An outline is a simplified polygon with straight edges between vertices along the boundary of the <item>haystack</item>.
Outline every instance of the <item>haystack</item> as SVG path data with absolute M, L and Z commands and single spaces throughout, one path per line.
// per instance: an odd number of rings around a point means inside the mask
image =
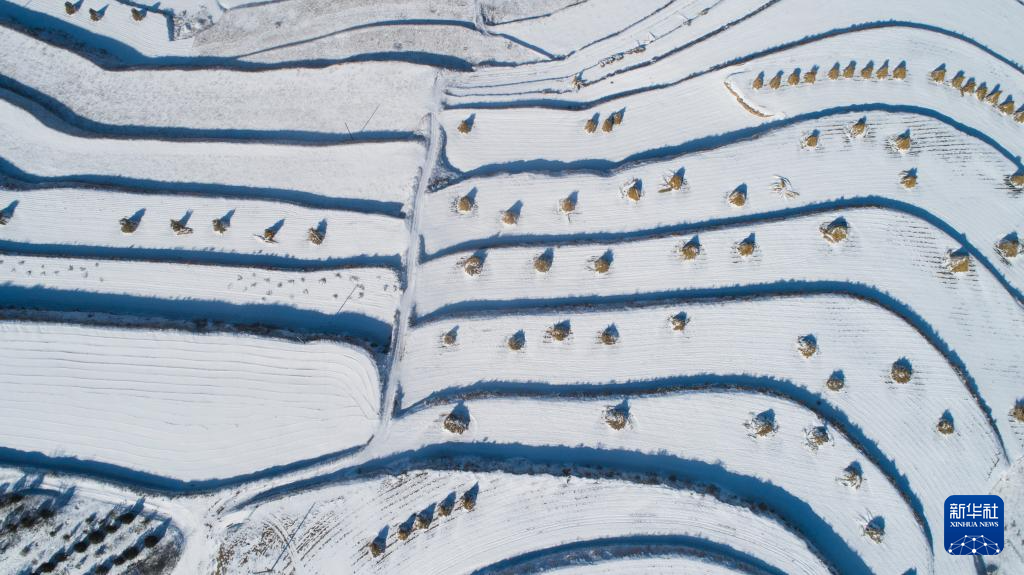
M 412 521 L 408 521 L 400 525 L 397 532 L 397 536 L 399 540 L 404 541 L 408 539 L 412 532 Z
M 584 127 L 585 132 L 590 134 L 595 133 L 598 125 L 598 120 L 599 116 L 596 114 L 589 119 L 588 119 Z
M 414 525 L 414 529 L 428 529 L 433 519 L 430 510 L 426 510 L 417 514 Z
M 764 84 L 764 73 L 762 70 L 752 82 L 752 89 L 758 90 L 762 88 Z
M 969 271 L 970 267 L 970 256 L 965 250 L 957 250 L 949 253 L 947 265 L 950 271 L 957 273 L 965 273 Z
M 669 178 L 664 180 L 663 183 L 664 187 L 658 190 L 660 194 L 671 191 L 677 191 L 681 189 L 684 183 L 683 175 L 676 173 Z
M 139 221 L 138 220 L 126 217 L 122 217 L 119 222 L 121 231 L 126 234 L 130 234 L 134 233 L 137 229 L 139 225 Z
M 753 254 L 756 248 L 756 242 L 752 234 L 740 242 L 736 246 L 736 250 L 739 255 L 743 257 L 747 257 Z
M 476 501 L 476 496 L 471 489 L 470 491 L 465 492 L 460 499 L 462 507 L 468 511 L 472 511 L 475 509 Z
M 826 382 L 826 387 L 831 391 L 837 392 L 841 390 L 845 387 L 845 374 L 840 370 L 835 370 L 829 377 Z
M 698 237 L 694 236 L 680 247 L 679 250 L 680 256 L 685 260 L 693 260 L 700 254 L 701 246 Z
M 861 75 L 862 79 L 871 79 L 874 71 L 874 63 L 869 61 L 867 65 L 861 70 Z
M 831 439 L 827 428 L 824 425 L 811 428 L 807 433 L 807 440 L 809 445 L 813 448 L 817 448 L 828 443 Z
M 222 234 L 226 232 L 228 227 L 226 222 L 220 218 L 212 220 L 212 226 L 215 232 L 219 234 Z
M 781 87 L 783 72 L 779 70 L 776 75 L 769 81 L 769 87 L 772 89 L 778 89 Z
M 985 101 L 989 104 L 997 107 L 1002 96 L 1003 91 L 997 88 L 992 91 L 986 99 Z
M 272 227 L 264 230 L 262 237 L 263 241 L 270 243 L 276 243 L 276 236 L 277 230 Z
M 607 252 L 593 261 L 593 270 L 597 273 L 603 274 L 608 272 L 612 263 L 612 256 Z
M 559 209 L 562 213 L 567 214 L 574 212 L 576 208 L 577 204 L 577 200 L 575 195 L 571 195 L 564 198 L 559 201 Z
M 132 18 L 137 22 L 142 21 L 145 17 L 146 13 L 144 10 L 137 8 L 132 8 L 131 11 Z
M 805 148 L 816 148 L 819 142 L 819 131 L 815 130 L 804 138 L 802 145 Z
M 912 377 L 913 372 L 911 364 L 906 359 L 900 359 L 893 363 L 891 368 L 890 375 L 893 381 L 897 383 L 904 384 L 909 383 Z
M 1017 256 L 1020 252 L 1020 241 L 1015 233 L 1004 237 L 996 244 L 996 248 L 1002 257 L 1007 258 L 1012 258 Z
M 1024 123 L 1024 106 L 1022 106 L 1015 114 L 1013 117 L 1016 122 L 1019 123 Z
M 378 557 L 383 554 L 384 550 L 384 546 L 379 539 L 380 538 L 376 538 L 368 544 L 368 549 L 373 557 Z
M 1013 407 L 1010 412 L 1010 417 L 1015 420 L 1019 422 L 1024 423 L 1024 401 L 1018 401 Z
M 689 318 L 685 312 L 679 312 L 668 319 L 674 331 L 685 331 L 686 326 L 689 322 Z
M 794 86 L 800 83 L 800 69 L 798 68 L 791 72 L 787 79 L 787 85 Z
M 953 434 L 955 430 L 954 423 L 951 417 L 947 414 L 941 417 L 938 422 L 936 426 L 936 430 L 940 433 L 944 435 L 949 435 Z
M 477 255 L 473 255 L 463 260 L 462 267 L 466 275 L 471 276 L 477 276 L 482 272 L 483 262 L 483 258 Z
M 962 94 L 970 94 L 974 92 L 976 88 L 976 84 L 975 79 L 971 78 L 962 86 L 961 91 Z
M 880 544 L 883 540 L 885 534 L 883 524 L 875 520 L 871 520 L 863 529 L 864 535 L 874 542 Z
M 930 79 L 935 82 L 940 83 L 944 82 L 945 78 L 946 70 L 943 64 L 935 69 L 930 73 Z
M 1016 188 L 1020 189 L 1024 189 L 1024 168 L 1011 175 L 1007 179 L 1010 185 Z
M 826 224 L 824 224 L 819 228 L 825 239 L 831 243 L 837 243 L 845 240 L 848 236 L 848 225 L 845 219 L 840 217 Z
M 889 64 L 887 59 L 882 65 L 876 72 L 876 78 L 881 79 L 887 79 L 889 75 Z
M 525 345 L 526 341 L 524 332 L 520 330 L 508 338 L 506 343 L 508 348 L 513 351 L 518 351 L 522 349 Z
M 553 261 L 553 252 L 548 250 L 534 258 L 533 263 L 535 271 L 542 273 L 547 273 L 551 268 Z
M 982 82 L 975 91 L 975 95 L 979 101 L 984 101 L 984 100 L 988 94 L 988 88 L 986 83 Z
M 181 220 L 170 219 L 170 227 L 173 232 L 178 235 L 187 235 L 193 233 L 193 229 L 184 224 Z
M 746 425 L 752 432 L 755 437 L 766 437 L 776 432 L 778 428 L 775 420 L 775 416 L 773 410 L 768 410 L 753 417 Z
M 502 212 L 501 220 L 504 225 L 512 226 L 518 223 L 519 214 L 517 210 L 513 209 L 509 209 Z
M 1013 113 L 1015 108 L 1015 104 L 1012 95 L 1006 98 L 1003 103 L 998 106 L 999 111 L 1003 113 L 1008 115 Z
M 100 11 L 90 8 L 89 11 L 90 18 L 93 22 L 101 20 L 105 12 Z
M 857 122 L 852 125 L 850 129 L 850 133 L 851 137 L 862 137 L 866 132 L 866 117 L 861 117 Z
M 454 506 L 454 496 L 450 496 L 437 504 L 436 511 L 438 516 L 442 517 L 446 517 L 450 515 L 453 510 Z
M 610 407 L 607 408 L 604 413 L 604 422 L 610 427 L 615 430 L 622 430 L 627 425 L 629 418 L 628 408 L 627 408 L 624 403 L 619 405 Z
M 863 482 L 863 472 L 858 464 L 854 463 L 844 469 L 843 474 L 839 479 L 842 484 L 855 489 L 859 489 Z
M 812 69 L 804 73 L 803 78 L 804 83 L 814 84 L 816 81 L 816 76 L 819 68 L 815 65 Z
M 835 80 L 839 78 L 840 72 L 840 66 L 837 61 L 833 66 L 828 72 L 827 77 L 831 80 Z
M 615 125 L 613 117 L 609 116 L 603 121 L 602 126 L 602 132 L 608 133 L 612 131 Z
M 615 111 L 611 116 L 613 123 L 617 126 L 621 124 L 623 120 L 624 114 L 623 110 Z
M 473 197 L 467 194 L 457 199 L 456 206 L 456 210 L 461 214 L 467 214 L 471 212 L 475 206 L 475 202 Z
M 907 72 L 907 67 L 905 61 L 901 61 L 893 71 L 893 78 L 898 80 L 902 80 L 906 78 Z
M 442 335 L 441 340 L 443 345 L 449 347 L 455 345 L 458 337 L 457 326 L 447 331 Z
M 464 134 L 468 134 L 472 131 L 474 122 L 472 117 L 465 119 L 461 121 L 457 128 L 460 133 Z
M 951 81 L 951 86 L 956 89 L 961 89 L 965 80 L 964 71 L 958 71 L 955 75 Z
M 916 187 L 917 183 L 917 169 L 911 169 L 901 173 L 900 182 L 904 187 L 908 189 L 912 189 Z
M 571 334 L 571 325 L 569 321 L 564 321 L 550 327 L 547 332 L 550 337 L 556 341 L 565 341 Z
M 624 194 L 626 198 L 633 202 L 638 202 L 642 197 L 642 184 L 640 180 L 634 179 L 624 191 Z
M 909 130 L 903 134 L 899 135 L 893 142 L 894 148 L 900 152 L 907 152 L 910 150 L 912 143 Z
M 850 61 L 848 65 L 844 69 L 842 74 L 843 78 L 849 79 L 854 77 L 855 72 L 855 68 L 856 64 L 854 61 Z
M 612 345 L 616 344 L 619 338 L 619 333 L 615 325 L 613 324 L 604 329 L 599 336 L 600 342 L 606 345 Z
M 741 207 L 745 205 L 747 197 L 746 185 L 740 185 L 728 194 L 727 199 L 728 203 L 736 207 Z
M 73 15 L 78 12 L 78 7 L 70 1 L 66 1 L 64 7 L 67 15 Z
M 314 245 L 321 245 L 325 238 L 325 233 L 321 231 L 314 227 L 310 227 L 307 232 L 307 238 L 310 243 Z
M 815 336 L 809 334 L 797 337 L 797 348 L 803 357 L 808 358 L 812 357 L 818 350 L 817 342 Z

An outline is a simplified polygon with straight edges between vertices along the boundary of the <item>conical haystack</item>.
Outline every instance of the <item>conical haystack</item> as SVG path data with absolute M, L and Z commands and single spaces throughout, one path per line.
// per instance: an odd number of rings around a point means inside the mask
M 466 491 L 462 496 L 460 500 L 462 507 L 468 511 L 474 511 L 477 501 L 477 496 L 471 491 Z
M 963 250 L 957 250 L 949 253 L 947 265 L 949 270 L 955 273 L 965 273 L 969 271 L 971 259 L 969 254 Z
M 1013 113 L 1015 108 L 1015 103 L 1012 96 L 1008 96 L 998 108 L 1000 112 L 1009 115 Z
M 562 213 L 567 214 L 571 213 L 575 211 L 577 206 L 577 201 L 575 195 L 570 195 L 570 196 L 563 198 L 559 202 L 559 209 Z
M 463 134 L 468 134 L 472 131 L 474 122 L 472 118 L 468 118 L 461 121 L 456 129 Z
M 139 225 L 139 221 L 126 217 L 122 217 L 119 221 L 121 232 L 126 234 L 130 234 L 134 233 L 137 229 Z
M 89 11 L 90 19 L 95 22 L 100 20 L 104 17 L 104 12 L 100 11 L 90 8 Z
M 535 271 L 542 273 L 547 273 L 551 268 L 553 261 L 553 253 L 547 251 L 534 258 L 533 263 Z
M 131 14 L 134 21 L 138 22 L 143 20 L 146 14 L 144 10 L 137 8 L 131 8 Z
M 912 144 L 912 140 L 909 131 L 896 137 L 893 142 L 893 145 L 896 150 L 902 153 L 908 152 L 911 148 Z
M 184 224 L 181 220 L 170 219 L 170 227 L 173 232 L 178 235 L 187 235 L 193 233 L 193 229 Z
M 1002 238 L 996 245 L 996 248 L 1000 255 L 1005 258 L 1015 258 L 1020 252 L 1020 241 L 1015 233 Z
M 861 117 L 857 122 L 852 125 L 850 129 L 850 133 L 851 137 L 858 138 L 864 136 L 866 132 L 867 123 L 866 122 L 866 117 Z
M 741 207 L 745 205 L 747 198 L 747 191 L 745 186 L 741 185 L 728 194 L 727 199 L 728 203 L 736 207 Z
M 787 78 L 787 85 L 794 86 L 800 83 L 800 69 L 794 69 Z
M 813 448 L 817 448 L 830 442 L 831 438 L 827 428 L 824 426 L 816 426 L 807 431 L 807 443 Z
M 916 187 L 917 183 L 917 173 L 916 169 L 912 169 L 901 173 L 900 182 L 906 189 L 912 189 Z
M 606 133 L 610 132 L 614 129 L 615 123 L 613 118 L 610 116 L 603 121 L 602 126 L 602 131 Z
M 783 72 L 779 71 L 769 82 L 769 87 L 772 89 L 779 89 L 782 84 L 782 80 Z
M 773 411 L 770 410 L 756 415 L 746 425 L 755 437 L 766 437 L 772 435 L 777 431 L 778 427 L 775 420 L 775 416 Z
M 384 550 L 384 546 L 380 541 L 376 538 L 368 544 L 368 549 L 372 556 L 376 558 L 383 554 Z
M 1021 170 L 1009 176 L 1008 176 L 1007 180 L 1010 185 L 1018 189 L 1024 189 L 1024 170 Z
M 949 416 L 944 415 L 944 416 L 940 418 L 936 426 L 936 430 L 940 433 L 944 435 L 950 435 L 954 433 L 955 429 L 953 421 Z
M 804 138 L 802 145 L 805 148 L 811 149 L 816 148 L 819 142 L 819 131 L 815 130 Z
M 623 120 L 624 116 L 624 112 L 620 110 L 613 113 L 611 116 L 613 123 L 617 126 L 621 124 Z
M 693 260 L 700 254 L 701 248 L 698 238 L 695 236 L 679 247 L 679 251 L 680 257 L 685 260 Z
M 756 90 L 761 89 L 764 85 L 764 72 L 760 72 L 752 82 L 752 88 Z
M 658 190 L 661 193 L 672 191 L 677 191 L 681 189 L 684 183 L 683 175 L 677 173 L 663 181 L 664 187 Z
M 228 227 L 227 223 L 221 218 L 216 219 L 212 220 L 212 226 L 214 231 L 219 234 L 223 234 L 227 231 Z
M 879 79 L 887 79 L 889 76 L 889 65 L 887 60 L 882 65 L 882 66 L 877 69 L 875 76 Z
M 847 239 L 849 230 L 847 223 L 844 218 L 838 218 L 830 222 L 821 226 L 820 230 L 826 240 L 832 243 L 837 243 Z
M 604 413 L 604 422 L 610 427 L 615 430 L 621 430 L 625 428 L 629 419 L 628 409 L 621 405 L 620 405 L 607 408 Z
M 882 524 L 874 520 L 868 523 L 863 529 L 864 535 L 875 543 L 879 544 L 883 541 L 885 534 L 884 528 Z
M 974 93 L 977 85 L 974 79 L 970 78 L 961 88 L 961 94 L 970 94 Z
M 809 84 L 813 84 L 816 82 L 816 78 L 818 70 L 818 66 L 814 66 L 812 69 L 804 73 L 803 77 L 803 81 Z
M 685 331 L 686 326 L 689 322 L 688 315 L 684 312 L 679 312 L 669 318 L 670 325 L 674 331 Z
M 466 275 L 471 276 L 478 276 L 482 271 L 483 265 L 484 263 L 482 258 L 477 255 L 473 255 L 463 260 L 462 267 Z
M 974 93 L 979 101 L 983 101 L 988 94 L 988 88 L 986 83 L 982 82 L 976 89 Z
M 325 238 L 325 233 L 314 227 L 310 227 L 307 231 L 307 239 L 311 244 L 316 245 L 321 245 Z
M 999 89 L 994 89 L 989 95 L 986 99 L 987 103 L 994 106 L 998 106 L 999 101 L 1002 97 L 1003 92 Z
M 945 78 L 946 70 L 944 66 L 940 66 L 932 71 L 930 74 L 930 79 L 935 82 L 940 83 L 944 82 Z
M 507 339 L 506 344 L 509 349 L 513 351 L 517 351 L 522 350 L 525 345 L 526 341 L 524 332 L 520 330 L 511 336 Z
M 600 342 L 606 345 L 612 345 L 616 344 L 619 338 L 619 334 L 617 329 L 613 324 L 607 327 L 600 333 L 599 338 Z
M 276 243 L 276 239 L 277 230 L 272 227 L 264 230 L 264 231 L 261 237 L 262 240 L 267 243 Z
M 564 321 L 550 327 L 547 331 L 547 333 L 554 341 L 563 341 L 569 338 L 572 332 L 570 323 L 568 321 Z
M 901 359 L 893 363 L 890 372 L 891 379 L 897 383 L 904 384 L 909 383 L 912 377 L 913 373 L 912 367 L 908 361 Z
M 453 328 L 443 333 L 441 339 L 441 341 L 444 346 L 449 347 L 454 345 L 457 343 L 458 333 L 457 328 Z
M 954 76 L 950 83 L 952 87 L 958 90 L 962 88 L 965 80 L 964 71 L 958 71 Z
M 874 67 L 873 62 L 869 62 L 861 71 L 861 75 L 862 79 L 871 79 L 874 71 Z
M 638 202 L 642 197 L 642 185 L 639 179 L 634 179 L 623 192 L 626 198 L 633 202 Z
M 78 12 L 78 7 L 70 1 L 66 1 L 64 5 L 65 11 L 67 15 L 73 15 Z
M 836 62 L 827 74 L 828 79 L 833 80 L 837 80 L 840 75 L 840 66 L 838 62 Z
M 588 119 L 584 127 L 585 132 L 592 134 L 596 132 L 598 125 L 598 117 L 596 114 L 593 118 Z
M 845 374 L 841 371 L 834 371 L 826 381 L 826 387 L 831 391 L 837 392 L 841 390 L 845 387 Z
M 855 69 L 856 63 L 852 60 L 844 69 L 842 74 L 843 78 L 849 79 L 853 77 L 855 73 L 856 67 Z
M 1024 424 L 1024 401 L 1018 401 L 1011 409 L 1010 413 L 1010 417 L 1016 421 Z
M 806 358 L 810 358 L 818 351 L 817 340 L 813 335 L 808 334 L 797 338 L 797 347 L 802 356 Z
M 468 195 L 465 195 L 458 198 L 456 202 L 456 210 L 461 214 L 467 214 L 471 212 L 475 206 L 475 202 L 472 196 Z
M 753 234 L 736 244 L 736 250 L 739 255 L 743 257 L 747 257 L 753 254 L 756 248 L 756 242 L 754 239 Z
M 510 209 L 502 212 L 501 216 L 501 220 L 504 225 L 511 226 L 516 225 L 518 222 L 519 214 L 516 210 Z
M 470 422 L 469 419 L 468 412 L 453 411 L 444 418 L 443 425 L 444 429 L 451 433 L 461 435 L 467 430 Z
M 906 78 L 907 72 L 907 67 L 905 61 L 901 61 L 893 71 L 893 78 L 898 80 L 902 80 Z
M 593 270 L 598 273 L 603 274 L 608 272 L 612 263 L 612 259 L 609 253 L 606 253 L 601 256 L 593 261 Z

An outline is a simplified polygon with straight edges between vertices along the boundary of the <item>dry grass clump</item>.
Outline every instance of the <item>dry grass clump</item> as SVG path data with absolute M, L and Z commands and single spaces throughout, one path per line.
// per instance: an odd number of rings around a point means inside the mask
M 90 19 L 95 22 L 101 20 L 104 15 L 104 11 L 100 11 L 90 8 L 89 11 Z
M 831 243 L 838 243 L 844 240 L 848 237 L 849 227 L 845 219 L 840 217 L 832 221 L 821 226 L 820 230 L 824 238 Z
M 591 134 L 595 133 L 597 129 L 598 125 L 599 116 L 600 115 L 596 114 L 589 119 L 588 119 L 584 127 L 585 132 Z
M 472 277 L 481 274 L 484 263 L 482 257 L 478 255 L 472 255 L 464 260 L 462 263 L 462 267 L 465 274 Z
M 173 232 L 178 235 L 187 235 L 193 233 L 193 229 L 184 224 L 181 220 L 170 219 L 170 227 Z
M 828 79 L 833 80 L 837 80 L 840 75 L 840 65 L 837 61 L 827 74 Z
M 1020 252 L 1020 242 L 1016 233 L 1011 233 L 1004 237 L 996 244 L 996 248 L 1000 255 L 1005 258 L 1012 258 L 1017 256 Z
M 756 243 L 754 235 L 753 234 L 736 244 L 736 250 L 739 255 L 743 257 L 747 257 L 753 254 L 756 248 Z
M 683 176 L 679 173 L 674 173 L 671 177 L 664 180 L 663 183 L 664 187 L 658 190 L 661 193 L 680 190 L 685 182 Z
M 752 88 L 756 90 L 763 88 L 764 84 L 764 73 L 762 70 L 752 82 Z
M 949 252 L 947 265 L 949 270 L 955 273 L 965 273 L 969 271 L 971 259 L 969 254 L 965 251 L 963 249 Z
M 638 202 L 642 197 L 642 182 L 638 179 L 633 179 L 628 186 L 623 192 L 626 198 L 633 202 Z
M 787 79 L 787 85 L 794 86 L 800 83 L 800 69 L 798 68 L 791 72 Z
M 942 416 L 939 420 L 936 426 L 936 430 L 940 433 L 944 435 L 949 435 L 953 434 L 955 430 L 954 423 L 951 416 L 947 413 Z
M 458 198 L 456 202 L 456 210 L 461 214 L 467 214 L 471 212 L 475 206 L 475 200 L 471 195 L 467 194 Z
M 571 325 L 569 321 L 562 321 L 548 328 L 547 333 L 554 341 L 563 341 L 567 339 L 571 336 Z
M 534 270 L 540 273 L 547 273 L 551 268 L 553 261 L 553 250 L 546 250 L 546 251 L 535 257 L 533 261 Z
M 803 357 L 808 358 L 812 357 L 818 350 L 817 342 L 815 336 L 809 334 L 797 337 L 797 348 Z
M 454 345 L 457 343 L 458 333 L 458 327 L 454 327 L 442 334 L 441 341 L 444 346 L 449 347 Z
M 310 227 L 307 231 L 307 238 L 310 243 L 314 245 L 321 245 L 325 238 L 325 232 L 322 231 L 314 227 Z
M 887 59 L 880 68 L 879 67 L 875 74 L 877 79 L 884 79 L 888 78 L 889 74 L 889 64 Z
M 844 69 L 842 73 L 843 78 L 849 79 L 853 78 L 856 69 L 856 65 L 855 61 L 850 61 L 848 65 Z
M 449 432 L 455 434 L 463 434 L 468 428 L 470 421 L 468 410 L 460 404 L 450 413 L 446 416 L 443 422 L 443 427 Z
M 78 12 L 78 7 L 70 1 L 66 1 L 64 5 L 65 11 L 67 15 L 73 15 Z
M 861 137 L 865 135 L 867 126 L 866 121 L 866 117 L 862 117 L 851 126 L 849 132 L 851 137 L 857 138 Z
M 907 67 L 905 61 L 901 61 L 893 71 L 893 78 L 898 80 L 902 80 L 906 78 L 907 72 Z
M 474 126 L 474 116 L 470 116 L 460 122 L 457 128 L 458 131 L 463 134 L 469 134 L 472 130 Z
M 867 65 L 861 70 L 861 75 L 862 79 L 871 79 L 874 70 L 874 66 L 873 62 L 869 61 Z
M 608 272 L 612 263 L 612 255 L 610 251 L 603 254 L 593 261 L 593 270 L 597 273 L 603 274 Z
M 1018 170 L 1017 172 L 1007 177 L 1007 182 L 1013 187 L 1020 189 L 1024 189 L 1024 170 Z
M 514 209 L 509 209 L 502 212 L 501 220 L 504 225 L 512 226 L 518 224 L 519 215 L 518 211 Z
M 227 231 L 228 225 L 226 221 L 222 218 L 217 218 L 212 221 L 212 226 L 214 231 L 219 234 L 223 234 Z
M 769 410 L 754 416 L 746 425 L 754 437 L 767 437 L 773 434 L 777 431 L 778 427 L 775 420 L 775 415 L 773 410 Z
M 816 78 L 818 70 L 818 66 L 814 66 L 812 69 L 804 73 L 803 78 L 804 83 L 814 84 L 816 82 Z
M 772 89 L 779 89 L 782 83 L 783 71 L 778 71 L 774 77 L 769 81 L 769 87 Z
M 135 232 L 138 228 L 139 224 L 139 220 L 135 218 L 123 217 L 119 221 L 121 232 L 127 234 L 131 234 Z
M 916 187 L 917 183 L 917 169 L 911 169 L 901 173 L 900 182 L 906 189 L 912 189 Z
M 906 153 L 911 149 L 912 141 L 909 130 L 896 137 L 893 141 L 893 145 L 896 150 L 902 153 Z
M 526 341 L 525 334 L 522 330 L 518 331 L 507 339 L 506 344 L 509 349 L 513 351 L 518 351 L 522 349 L 525 345 Z
M 144 10 L 136 8 L 132 8 L 131 11 L 132 18 L 137 22 L 142 21 L 147 13 Z
M 1013 407 L 1010 412 L 1010 417 L 1015 420 L 1019 422 L 1024 423 L 1024 401 L 1018 401 Z
M 608 407 L 604 413 L 604 420 L 608 426 L 615 430 L 622 430 L 627 425 L 629 418 L 628 406 L 624 402 L 616 406 Z
M 808 135 L 803 139 L 802 146 L 805 148 L 811 149 L 816 148 L 819 142 L 819 130 L 814 130 Z
M 700 254 L 701 246 L 698 237 L 694 236 L 679 248 L 679 255 L 685 260 L 693 260 Z
M 727 197 L 727 202 L 736 207 L 741 207 L 745 205 L 747 198 L 747 190 L 746 185 L 742 184 L 732 191 L 731 191 Z
M 867 523 L 863 529 L 864 535 L 874 542 L 880 544 L 883 540 L 885 535 L 884 524 L 878 517 Z
M 613 323 L 604 329 L 599 336 L 599 341 L 605 345 L 612 345 L 616 344 L 619 338 L 619 333 L 616 326 Z
M 685 331 L 686 326 L 689 322 L 688 315 L 684 312 L 680 312 L 668 318 L 673 330 L 680 332 Z
M 890 371 L 890 375 L 893 381 L 897 383 L 904 384 L 909 383 L 912 377 L 913 371 L 910 362 L 904 358 L 901 358 L 893 363 Z
M 843 470 L 843 474 L 839 479 L 840 483 L 854 489 L 859 489 L 863 483 L 863 473 L 860 465 L 856 463 L 853 463 Z
M 824 425 L 811 428 L 807 433 L 807 439 L 808 445 L 815 449 L 828 443 L 831 439 L 827 428 Z
M 571 195 L 561 199 L 559 202 L 559 209 L 562 213 L 567 214 L 571 213 L 575 211 L 577 206 L 577 199 L 575 194 L 571 194 Z
M 941 65 L 935 69 L 931 72 L 929 76 L 931 80 L 935 82 L 940 83 L 944 82 L 946 72 L 945 65 Z
M 831 391 L 837 392 L 841 390 L 845 387 L 845 374 L 840 370 L 835 370 L 829 377 L 826 382 L 826 387 Z

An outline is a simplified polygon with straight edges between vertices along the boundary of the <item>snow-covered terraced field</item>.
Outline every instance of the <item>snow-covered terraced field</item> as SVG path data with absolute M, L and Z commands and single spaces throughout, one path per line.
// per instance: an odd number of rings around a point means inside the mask
M 1024 6 L 1019 0 L 824 3 L 807 0 L 399 0 L 383 3 L 312 0 L 23 3 L 0 0 L 0 397 L 0 571 L 24 575 L 439 573 L 1005 574 L 1024 572 L 1024 354 L 1024 163 L 1024 49 L 1018 39 Z M 961 558 L 946 547 L 947 496 L 989 494 L 1003 498 L 1003 544 L 995 554 Z

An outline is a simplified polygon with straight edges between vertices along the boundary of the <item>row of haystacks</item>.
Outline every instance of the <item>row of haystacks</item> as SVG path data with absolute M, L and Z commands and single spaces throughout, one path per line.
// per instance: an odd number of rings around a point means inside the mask
M 830 80 L 849 79 L 859 77 L 863 79 L 873 79 L 882 80 L 887 79 L 904 80 L 907 75 L 907 66 L 905 61 L 901 61 L 890 70 L 890 61 L 886 60 L 876 68 L 874 61 L 870 61 L 857 73 L 857 61 L 851 61 L 844 67 L 838 62 L 834 63 L 825 76 Z M 759 90 L 765 87 L 776 90 L 786 86 L 796 86 L 802 84 L 816 84 L 819 68 L 816 64 L 806 69 L 797 68 L 788 73 L 780 69 L 768 79 L 764 71 L 759 72 L 752 82 L 752 89 Z
M 139 228 L 146 210 L 142 209 L 131 216 L 122 217 L 118 222 L 121 232 L 127 235 L 134 234 Z M 188 225 L 192 215 L 191 210 L 186 212 L 184 216 L 178 219 L 170 219 L 170 230 L 176 235 L 191 235 L 195 230 Z M 322 220 L 314 227 L 308 228 L 306 238 L 312 245 L 321 245 L 326 237 L 327 224 L 326 220 Z M 235 210 L 231 210 L 225 215 L 212 220 L 212 230 L 221 236 L 228 231 L 231 226 L 231 219 Z M 255 236 L 267 243 L 277 243 L 277 235 L 284 224 L 284 220 L 280 220 Z
M 552 342 L 567 342 L 573 337 L 574 331 L 570 320 L 563 320 L 546 327 L 542 340 Z M 619 343 L 621 335 L 616 324 L 612 323 L 595 334 L 594 341 L 606 346 L 613 346 Z M 506 338 L 504 344 L 510 351 L 521 351 L 526 347 L 527 339 L 525 330 L 519 330 Z M 679 312 L 666 319 L 672 331 L 683 332 L 691 320 L 685 312 Z M 458 345 L 459 341 L 457 325 L 441 334 L 441 346 L 448 348 Z
M 133 6 L 130 10 L 130 15 L 133 21 L 140 22 L 145 18 L 149 11 L 145 6 Z M 106 5 L 98 10 L 93 8 L 88 8 L 88 13 L 91 21 L 98 22 L 104 18 L 110 5 Z M 79 12 L 83 2 L 79 0 L 76 4 L 69 1 L 64 2 L 65 15 L 72 16 Z
M 459 495 L 453 491 L 441 501 L 429 504 L 426 508 L 413 514 L 398 526 L 396 533 L 396 541 L 406 541 L 416 531 L 429 529 L 433 525 L 437 523 L 440 518 L 447 518 L 460 507 L 470 513 L 475 510 L 479 493 L 479 485 L 474 485 Z M 377 558 L 383 555 L 387 548 L 387 543 L 389 528 L 385 526 L 367 545 L 367 549 L 372 557 Z
M 1024 105 L 1017 107 L 1012 95 L 1005 94 L 1000 84 L 996 83 L 990 87 L 986 81 L 980 81 L 973 77 L 968 76 L 965 71 L 960 70 L 947 82 L 947 71 L 944 63 L 930 73 L 930 77 L 933 82 L 959 91 L 962 96 L 973 95 L 979 103 L 986 103 L 996 110 L 1020 123 L 1024 123 Z

